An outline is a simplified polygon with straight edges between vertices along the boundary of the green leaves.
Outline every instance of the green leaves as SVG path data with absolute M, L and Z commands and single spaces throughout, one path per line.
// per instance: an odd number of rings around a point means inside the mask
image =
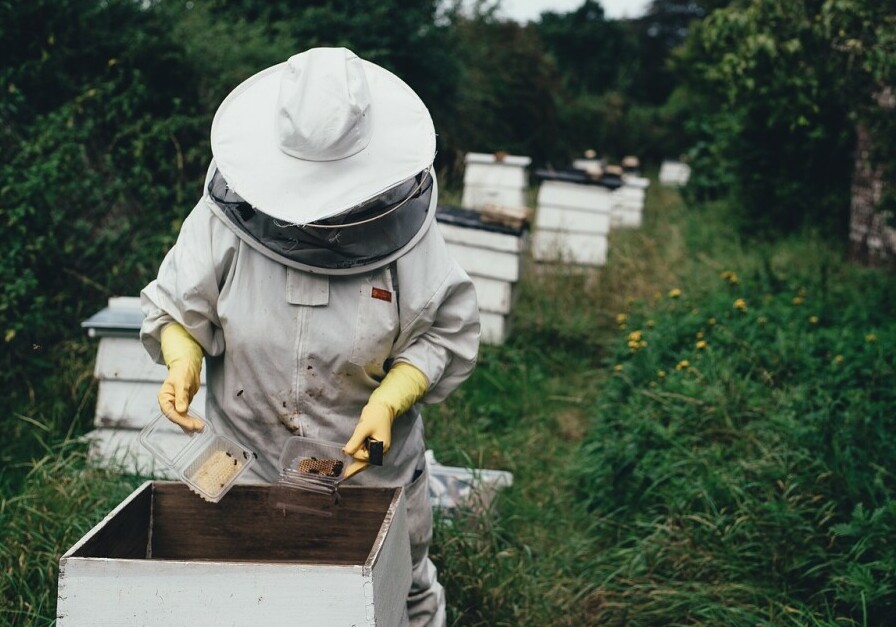
M 654 530 L 650 539 L 630 538 L 640 551 L 654 554 L 649 566 L 630 558 L 619 577 L 666 583 L 686 600 L 685 583 L 701 582 L 711 591 L 736 582 L 762 601 L 742 600 L 736 609 L 788 606 L 803 617 L 826 608 L 839 620 L 878 624 L 896 604 L 896 554 L 884 539 L 896 532 L 894 416 L 896 332 L 892 279 L 890 274 L 851 268 L 820 248 L 805 248 L 788 261 L 778 253 L 766 263 L 753 262 L 717 270 L 713 280 L 699 261 L 690 265 L 697 276 L 618 316 L 619 332 L 610 357 L 615 373 L 595 407 L 594 427 L 583 447 L 580 494 L 596 515 L 612 516 L 623 528 Z M 721 613 L 721 608 L 691 596 L 689 608 Z M 669 603 L 656 607 L 659 624 L 671 616 Z M 728 608 L 716 622 L 740 624 Z M 633 599 L 645 615 L 652 610 L 647 600 Z M 621 558 L 622 546 L 609 544 L 607 550 Z M 780 622 L 772 613 L 765 620 Z M 668 538 L 660 531 L 674 529 Z

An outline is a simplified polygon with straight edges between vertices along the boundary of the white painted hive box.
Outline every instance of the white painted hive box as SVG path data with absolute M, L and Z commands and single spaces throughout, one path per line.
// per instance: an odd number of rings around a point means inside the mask
M 614 192 L 604 186 L 574 183 L 566 181 L 544 180 L 539 187 L 535 224 L 532 245 L 533 258 L 539 262 L 597 266 L 605 264 L 608 250 L 608 235 L 611 225 Z
M 677 186 L 681 186 L 686 185 L 689 179 L 691 171 L 690 167 L 686 164 L 678 161 L 668 160 L 664 160 L 661 164 L 659 175 L 659 181 L 662 185 Z
M 139 330 L 144 317 L 137 297 L 117 297 L 109 299 L 107 307 L 82 323 L 90 336 L 99 339 L 94 372 L 98 385 L 94 422 L 95 429 L 86 435 L 90 445 L 90 459 L 104 465 L 124 466 L 131 471 L 144 472 L 151 470 L 152 459 L 138 443 L 139 432 L 159 412 L 157 397 L 159 389 L 167 374 L 166 367 L 152 361 L 139 339 Z M 193 407 L 205 408 L 205 365 L 199 376 L 202 384 L 193 401 Z
M 625 184 L 613 191 L 613 201 L 611 223 L 612 227 L 640 227 L 642 223 L 642 214 L 646 199 L 646 186 L 642 186 L 640 182 L 630 183 L 630 179 L 624 179 Z
M 437 224 L 452 255 L 471 278 L 476 290 L 480 313 L 481 341 L 486 344 L 499 345 L 505 341 L 510 329 L 509 318 L 517 293 L 516 286 L 521 278 L 524 254 L 528 243 L 528 230 L 524 227 L 516 228 L 484 222 L 481 214 L 465 208 L 441 206 L 437 215 Z
M 218 505 L 204 502 L 180 482 L 145 482 L 61 557 L 58 587 L 57 620 L 58 627 L 148 626 L 311 625 L 406 626 L 406 600 L 412 577 L 403 491 L 399 488 L 340 488 L 342 499 L 328 517 L 274 508 L 269 485 L 235 486 Z M 298 491 L 313 498 L 322 496 Z
M 468 153 L 465 157 L 464 181 L 461 205 L 467 209 L 480 210 L 486 205 L 491 204 L 510 207 L 526 207 L 526 190 L 528 186 L 527 168 L 531 161 L 530 157 L 510 155 L 505 155 L 500 158 L 493 154 L 479 153 Z

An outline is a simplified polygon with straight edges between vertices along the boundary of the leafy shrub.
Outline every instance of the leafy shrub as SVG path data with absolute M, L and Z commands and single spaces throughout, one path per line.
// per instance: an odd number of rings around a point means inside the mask
M 673 287 L 653 304 L 619 315 L 620 338 L 611 357 L 616 377 L 607 385 L 584 450 L 581 493 L 594 513 L 615 518 L 618 534 L 604 539 L 610 555 L 620 559 L 619 574 L 592 598 L 611 623 L 621 616 L 606 605 L 607 599 L 632 603 L 632 615 L 681 620 L 704 613 L 725 624 L 838 619 L 852 623 L 880 624 L 896 610 L 896 552 L 883 538 L 896 532 L 896 454 L 892 355 L 896 349 L 896 307 L 891 276 L 861 272 L 825 262 L 815 274 L 761 268 L 742 278 L 733 271 L 721 272 L 716 284 L 683 291 Z M 647 591 L 676 585 L 682 607 L 654 602 Z

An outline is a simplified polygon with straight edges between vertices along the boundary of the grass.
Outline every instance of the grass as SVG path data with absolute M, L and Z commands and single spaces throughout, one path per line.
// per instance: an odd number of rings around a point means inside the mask
M 809 236 L 772 244 L 740 241 L 722 206 L 684 207 L 674 189 L 651 187 L 644 228 L 612 233 L 608 266 L 588 274 L 551 274 L 527 266 L 513 317 L 513 334 L 503 347 L 484 347 L 475 374 L 444 404 L 426 409 L 427 440 L 443 464 L 512 470 L 515 485 L 502 492 L 491 513 L 438 520 L 432 553 L 447 591 L 450 625 L 889 625 L 896 609 L 896 507 L 893 503 L 896 429 L 893 416 L 896 294 L 892 274 L 850 267 L 827 245 Z M 22 451 L 30 446 L 32 461 L 19 455 L 16 461 L 24 471 L 0 502 L 1 625 L 44 625 L 53 623 L 58 557 L 140 482 L 90 469 L 75 436 L 83 430 L 93 397 L 85 355 L 93 349 L 86 341 L 58 354 L 70 355 L 69 367 L 59 376 L 57 404 L 42 403 L 15 424 Z

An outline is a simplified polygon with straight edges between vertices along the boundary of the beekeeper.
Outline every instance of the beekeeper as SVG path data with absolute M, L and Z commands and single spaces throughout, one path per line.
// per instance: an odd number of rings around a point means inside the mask
M 417 403 L 439 403 L 469 375 L 475 364 L 479 342 L 478 309 L 472 282 L 449 254 L 434 221 L 438 188 L 433 171 L 435 133 L 428 109 L 399 77 L 343 48 L 315 48 L 250 77 L 227 96 L 216 113 L 211 130 L 212 161 L 201 200 L 184 221 L 176 243 L 163 260 L 157 278 L 140 293 L 145 318 L 140 337 L 152 357 L 170 369 L 158 397 L 164 414 L 188 431 L 202 427 L 185 414 L 198 387 L 203 354 L 207 362 L 207 416 L 217 431 L 231 436 L 258 453 L 253 479 L 274 482 L 279 476 L 278 459 L 288 436 L 299 435 L 341 443 L 358 461 L 346 472 L 353 475 L 367 466 L 367 438 L 384 442 L 385 463 L 354 476 L 351 482 L 371 486 L 405 486 L 413 564 L 407 611 L 412 625 L 445 623 L 444 594 L 427 553 L 433 530 L 424 457 L 423 425 Z

